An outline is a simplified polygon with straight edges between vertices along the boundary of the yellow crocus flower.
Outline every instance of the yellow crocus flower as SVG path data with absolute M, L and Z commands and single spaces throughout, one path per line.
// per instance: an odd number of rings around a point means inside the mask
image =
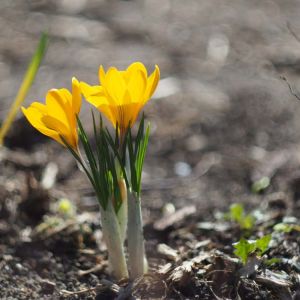
M 52 89 L 47 92 L 45 104 L 34 102 L 27 108 L 22 107 L 23 112 L 30 124 L 43 134 L 51 138 L 64 145 L 64 143 L 61 138 L 61 135 L 69 145 L 76 151 L 78 150 L 78 145 L 77 122 L 76 115 L 78 115 L 81 107 L 81 94 L 78 80 L 74 78 L 72 80 L 72 94 L 66 88 L 58 89 Z
M 106 73 L 102 65 L 99 69 L 99 80 L 102 85 L 91 86 L 84 82 L 80 82 L 81 93 L 85 96 L 86 100 L 96 107 L 100 111 L 110 120 L 115 128 L 118 124 L 121 134 L 125 132 L 129 125 L 132 126 L 135 122 L 140 111 L 153 94 L 157 86 L 160 77 L 160 73 L 157 64 L 153 73 L 148 77 L 146 68 L 141 62 L 135 62 L 128 67 L 127 70 L 121 71 L 114 67 L 110 67 Z

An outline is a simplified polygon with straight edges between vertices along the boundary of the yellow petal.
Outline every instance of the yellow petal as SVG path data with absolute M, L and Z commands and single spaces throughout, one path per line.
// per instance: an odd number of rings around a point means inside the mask
M 23 113 L 32 126 L 38 130 L 40 132 L 45 135 L 54 139 L 60 143 L 62 143 L 58 133 L 54 130 L 50 129 L 42 122 L 42 118 L 44 117 L 44 114 L 37 108 L 39 103 L 35 102 L 28 108 L 27 109 L 23 107 L 21 108 Z
M 124 94 L 126 90 L 126 85 L 122 75 L 116 68 L 112 67 L 107 72 L 105 77 L 105 81 L 102 84 L 107 94 L 110 98 L 109 100 L 114 102 L 114 104 L 119 105 L 121 105 L 123 100 Z
M 63 100 L 64 103 L 70 103 L 68 104 L 72 105 L 72 95 L 69 90 L 65 88 L 60 88 L 62 89 L 54 89 L 60 96 Z
M 60 122 L 64 124 L 66 128 L 70 128 L 71 116 L 69 115 L 73 112 L 71 112 L 71 108 L 69 103 L 66 103 L 66 100 L 59 91 L 60 90 L 52 89 L 47 93 L 46 97 L 46 101 L 47 111 L 48 115 L 53 117 L 56 119 L 60 120 Z
M 105 71 L 102 65 L 99 67 L 98 75 L 99 77 L 99 81 L 102 85 L 104 83 L 106 74 L 105 75 Z
M 127 99 L 127 104 L 124 104 L 119 106 L 115 106 L 111 107 L 114 116 L 116 116 L 116 121 L 120 127 L 121 129 L 126 130 L 128 126 L 132 127 L 135 122 L 139 112 L 141 108 L 141 103 L 130 103 Z M 125 98 L 130 98 L 130 96 L 128 91 L 126 91 L 125 96 Z
M 57 132 L 58 136 L 61 135 L 62 135 L 71 147 L 76 148 L 77 146 L 76 140 L 74 136 L 74 131 L 70 130 L 69 128 L 65 127 L 63 123 L 59 120 L 51 116 L 47 115 L 42 117 L 42 121 L 48 129 L 49 128 L 50 128 Z M 58 139 L 61 141 L 62 145 L 63 143 L 60 138 Z
M 84 82 L 80 82 L 80 88 L 81 92 L 84 96 L 86 99 L 91 97 L 95 97 L 103 98 L 102 100 L 105 104 L 109 104 L 109 103 L 106 98 L 105 95 L 103 87 L 96 85 L 97 86 L 92 86 Z
M 130 77 L 127 87 L 130 95 L 130 102 L 136 103 L 141 102 L 143 102 L 143 96 L 144 96 L 147 85 L 147 77 L 146 77 L 144 72 L 143 72 L 139 69 L 135 69 L 137 70 L 132 71 Z M 124 100 L 123 103 L 126 104 L 130 104 Z
M 97 109 L 104 114 L 107 119 L 111 122 L 114 127 L 116 127 L 117 120 L 115 112 L 115 106 L 113 106 L 105 104 L 99 104 L 101 105 L 97 106 Z
M 150 99 L 154 92 L 157 86 L 158 82 L 160 78 L 160 71 L 158 66 L 156 64 L 154 72 L 150 75 L 147 81 L 147 86 L 146 91 L 144 97 L 144 103 L 145 103 Z
M 136 73 L 134 72 L 139 71 L 143 73 L 145 78 L 147 78 L 147 70 L 144 65 L 140 62 L 135 62 L 131 64 L 124 73 L 123 77 L 124 77 L 127 82 L 129 82 L 129 80 L 131 77 L 132 73 Z
M 80 89 L 80 85 L 78 81 L 74 76 L 72 79 L 72 101 L 73 113 L 76 115 L 78 115 L 80 111 L 82 101 Z
M 74 100 L 73 96 L 70 92 L 70 91 L 64 88 L 59 89 L 53 91 L 53 92 L 58 94 L 58 98 L 62 99 L 63 101 L 63 105 L 62 107 L 67 117 L 68 122 L 69 124 L 69 128 L 75 128 L 77 124 L 76 116 L 79 112 L 79 110 L 77 114 L 74 110 L 73 103 L 74 105 Z
M 45 105 L 41 103 L 37 102 L 33 102 L 30 106 L 31 108 L 35 108 L 39 110 L 39 112 L 43 114 L 47 114 L 47 109 Z

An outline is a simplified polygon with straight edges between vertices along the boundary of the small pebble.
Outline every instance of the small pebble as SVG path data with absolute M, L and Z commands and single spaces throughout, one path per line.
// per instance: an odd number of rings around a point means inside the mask
M 190 175 L 192 171 L 192 169 L 190 165 L 185 162 L 184 162 L 180 161 L 182 162 L 177 162 L 174 167 L 175 174 L 181 177 L 186 177 Z
M 16 270 L 21 271 L 23 270 L 23 266 L 19 263 L 18 262 L 15 266 Z
M 173 214 L 174 212 L 175 214 L 176 209 L 174 205 L 175 204 L 170 203 L 166 203 L 163 207 L 162 212 L 163 212 L 163 216 L 168 216 Z

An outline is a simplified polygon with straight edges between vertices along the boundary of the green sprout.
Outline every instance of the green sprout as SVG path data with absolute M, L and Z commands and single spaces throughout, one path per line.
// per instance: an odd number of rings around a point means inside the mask
M 240 258 L 243 264 L 246 264 L 250 255 L 254 253 L 259 257 L 260 257 L 268 250 L 269 244 L 271 240 L 271 234 L 267 235 L 266 235 L 259 239 L 255 240 L 249 240 L 242 238 L 237 243 L 233 244 L 233 245 L 235 249 L 234 254 Z
M 278 232 L 280 232 L 289 233 L 293 231 L 298 231 L 299 233 L 300 229 L 300 225 L 295 224 L 291 224 L 285 223 L 281 222 L 283 223 L 279 223 L 275 225 L 274 225 L 273 229 Z
M 243 205 L 238 203 L 237 203 L 230 205 L 230 209 L 229 212 L 225 214 L 225 219 L 238 223 L 241 229 L 250 230 L 253 228 L 255 221 L 255 219 L 253 215 L 251 214 L 247 214 L 245 213 Z
M 263 176 L 263 177 L 253 183 L 251 189 L 253 193 L 257 194 L 265 190 L 270 184 L 270 178 L 266 176 Z

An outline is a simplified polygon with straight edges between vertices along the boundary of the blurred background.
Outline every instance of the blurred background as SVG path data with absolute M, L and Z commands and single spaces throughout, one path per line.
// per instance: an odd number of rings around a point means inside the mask
M 144 211 L 146 220 L 159 215 L 165 203 L 172 203 L 178 208 L 188 204 L 194 204 L 199 208 L 225 207 L 232 202 L 259 203 L 261 198 L 253 184 L 261 184 L 272 193 L 291 191 L 292 198 L 298 197 L 297 187 L 299 161 L 300 121 L 300 102 L 292 96 L 286 83 L 279 76 L 286 76 L 295 91 L 300 90 L 300 20 L 299 16 L 300 2 L 296 0 L 266 0 L 262 1 L 232 0 L 228 1 L 220 0 L 163 0 L 126 1 L 106 0 L 35 0 L 31 1 L 1 0 L 0 8 L 0 120 L 4 118 L 21 82 L 24 73 L 42 32 L 47 31 L 50 39 L 47 53 L 25 103 L 26 107 L 35 100 L 43 101 L 48 89 L 64 87 L 70 88 L 72 76 L 95 85 L 98 81 L 97 74 L 99 65 L 125 68 L 134 61 L 142 61 L 151 73 L 155 64 L 159 65 L 162 77 L 158 90 L 145 109 L 147 119 L 152 123 L 152 134 L 144 171 Z M 20 113 L 6 140 L 6 146 L 17 158 L 10 159 L 15 166 L 1 164 L 1 184 L 10 186 L 14 192 L 26 184 L 28 172 L 38 181 L 42 180 L 43 173 L 49 164 L 56 170 L 51 192 L 54 198 L 66 196 L 86 208 L 96 206 L 89 184 L 85 178 L 77 169 L 72 157 L 56 143 L 42 136 L 29 126 Z M 89 107 L 85 102 L 81 117 L 87 127 L 91 126 Z
M 48 89 L 65 87 L 71 89 L 71 77 L 97 85 L 99 64 L 124 68 L 135 61 L 142 61 L 151 73 L 156 63 L 160 67 L 161 80 L 155 94 L 145 107 L 146 118 L 152 123 L 152 131 L 144 168 L 142 190 L 142 203 L 145 226 L 146 247 L 151 267 L 163 263 L 157 249 L 158 243 L 166 243 L 181 251 L 207 237 L 198 228 L 198 221 L 214 219 L 207 230 L 214 228 L 215 220 L 211 213 L 217 210 L 227 211 L 232 202 L 244 203 L 250 210 L 269 203 L 300 217 L 300 102 L 291 92 L 287 83 L 280 77 L 285 76 L 292 90 L 300 97 L 300 0 L 143 0 L 137 1 L 95 0 L 0 0 L 0 123 L 6 116 L 43 31 L 49 32 L 48 50 L 32 87 L 25 101 L 25 107 L 34 101 L 43 101 Z M 110 279 L 105 271 L 107 258 L 98 216 L 98 205 L 86 176 L 79 171 L 71 155 L 57 143 L 43 136 L 30 126 L 20 112 L 0 151 L 0 299 L 62 299 L 60 291 L 64 289 L 71 291 L 95 287 L 103 277 Z M 90 106 L 84 101 L 80 117 L 88 131 L 92 134 Z M 218 235 L 227 251 L 236 239 L 234 230 L 231 237 L 222 232 Z M 96 299 L 82 294 L 70 299 Z M 217 235 L 213 230 L 209 240 Z M 297 249 L 298 242 L 294 242 L 293 249 Z M 300 251 L 294 250 L 297 259 Z

